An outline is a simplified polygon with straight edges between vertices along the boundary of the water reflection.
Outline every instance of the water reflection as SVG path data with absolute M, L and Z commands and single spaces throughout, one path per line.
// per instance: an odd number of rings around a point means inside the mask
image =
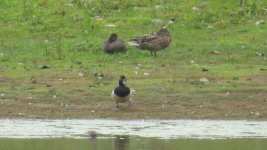
M 125 150 L 129 149 L 129 144 L 130 146 L 129 142 L 130 144 L 130 140 L 129 136 L 128 136 L 122 135 L 124 136 L 116 136 L 114 140 L 114 144 L 115 150 Z
M 97 133 L 95 131 L 91 131 L 89 132 L 91 144 L 92 146 L 92 150 L 97 150 Z
M 58 138 L 38 139 L 40 138 L 32 139 L 11 139 L 13 138 L 1 139 L 0 137 L 0 150 L 97 150 L 95 149 L 102 150 L 266 150 L 267 144 L 267 139 L 216 139 L 218 140 L 212 139 L 170 139 L 168 140 L 164 139 L 133 137 L 127 137 L 120 136 L 109 138 L 101 138 L 98 133 L 97 136 L 93 136 L 85 139 Z

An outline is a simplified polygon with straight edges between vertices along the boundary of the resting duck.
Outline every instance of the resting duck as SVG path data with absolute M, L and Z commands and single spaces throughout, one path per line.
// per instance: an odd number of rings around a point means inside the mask
M 111 54 L 120 52 L 125 53 L 126 53 L 127 49 L 127 48 L 123 40 L 118 38 L 117 34 L 116 33 L 112 33 L 110 36 L 105 42 L 103 46 L 104 51 L 107 53 Z
M 131 97 L 130 99 L 131 93 L 130 87 L 129 89 L 125 84 L 126 84 L 126 77 L 123 75 L 121 75 L 119 81 L 119 86 L 115 88 L 112 92 L 112 97 L 115 101 L 116 103 L 116 107 L 119 108 L 118 103 L 130 102 L 129 103 L 129 108 L 132 104 L 131 103 Z
M 170 45 L 171 41 L 171 36 L 169 31 L 165 28 L 161 28 L 158 32 L 154 33 L 152 33 L 149 35 L 148 35 L 137 37 L 133 39 L 129 40 L 128 44 L 137 47 L 137 48 L 142 50 L 146 50 L 150 51 L 152 56 L 153 56 L 153 53 L 155 57 L 157 55 L 156 52 L 162 50 L 166 48 Z

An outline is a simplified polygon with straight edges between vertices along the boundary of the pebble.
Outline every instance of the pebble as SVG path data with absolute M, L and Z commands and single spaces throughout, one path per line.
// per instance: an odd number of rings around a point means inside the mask
M 108 27 L 116 27 L 116 25 L 114 24 L 108 24 L 104 26 Z
M 209 80 L 207 78 L 203 77 L 204 78 L 200 78 L 199 81 L 202 82 L 208 82 Z
M 220 54 L 222 53 L 216 50 L 214 50 L 213 52 L 212 50 L 212 54 Z
M 209 3 L 207 2 L 202 2 L 196 7 L 203 9 L 201 8 L 205 8 L 209 6 Z
M 159 25 L 163 23 L 164 22 L 160 19 L 153 19 L 152 22 L 153 23 L 157 25 Z
M 265 23 L 265 20 L 260 20 L 256 22 L 256 25 L 260 25 Z
M 144 75 L 149 76 L 149 73 L 146 73 L 145 71 Z
M 192 7 L 192 10 L 194 11 L 198 11 L 201 10 L 197 7 Z
M 81 77 L 84 77 L 84 74 L 82 73 L 77 74 Z

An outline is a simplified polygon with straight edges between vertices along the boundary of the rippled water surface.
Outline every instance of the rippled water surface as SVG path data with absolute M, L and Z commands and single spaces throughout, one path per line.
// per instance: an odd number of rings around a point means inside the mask
M 0 122 L 0 150 L 214 150 L 266 150 L 267 144 L 267 122 L 263 121 L 228 121 L 220 120 L 216 121 L 206 120 L 124 120 L 79 120 L 75 119 L 67 120 L 36 120 L 2 119 Z
M 125 135 L 129 136 L 152 137 L 164 139 L 179 138 L 190 138 L 211 139 L 234 138 L 267 138 L 267 121 L 233 121 L 217 120 L 219 121 L 211 120 L 79 120 L 75 119 L 67 120 L 19 120 L 15 119 L 13 120 L 5 119 L 0 121 L 0 138 L 56 138 L 67 137 L 76 138 L 89 136 L 88 132 L 93 131 L 103 135 Z

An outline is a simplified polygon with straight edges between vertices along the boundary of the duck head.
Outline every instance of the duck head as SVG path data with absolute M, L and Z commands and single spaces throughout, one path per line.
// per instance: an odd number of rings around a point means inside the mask
M 117 34 L 116 33 L 112 33 L 109 39 L 109 43 L 113 42 L 117 40 Z
M 156 33 L 160 36 L 170 36 L 170 34 L 167 28 L 163 27 Z
M 123 75 L 121 75 L 119 81 L 119 85 L 121 86 L 125 86 L 126 82 L 127 82 L 126 77 Z

